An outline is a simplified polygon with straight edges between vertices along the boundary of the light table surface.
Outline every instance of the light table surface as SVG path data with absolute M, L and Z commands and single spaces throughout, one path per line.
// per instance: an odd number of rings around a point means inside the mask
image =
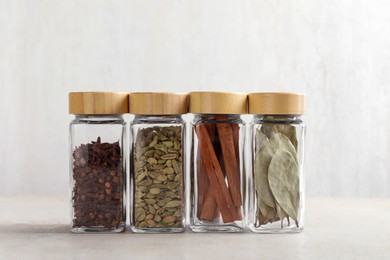
M 174 234 L 135 234 L 128 231 L 118 234 L 72 234 L 69 230 L 69 201 L 65 198 L 41 197 L 0 197 L 0 259 L 154 259 L 279 259 L 390 259 L 390 199 L 356 199 L 334 198 L 325 199 L 315 198 L 306 200 L 305 229 L 301 234 L 277 234 L 267 235 L 247 232 L 238 234 L 192 233 L 189 229 L 186 233 Z

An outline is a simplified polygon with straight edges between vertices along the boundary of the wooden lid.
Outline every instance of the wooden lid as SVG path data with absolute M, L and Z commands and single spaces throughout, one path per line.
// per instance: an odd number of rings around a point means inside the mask
M 141 92 L 137 93 L 130 93 L 129 98 L 129 110 L 131 114 L 152 115 L 171 115 L 184 114 L 188 113 L 188 94 L 180 93 L 156 92 Z
M 243 114 L 247 113 L 247 94 L 230 92 L 190 92 L 190 106 L 189 111 L 190 113 L 209 114 Z
M 282 115 L 282 114 L 289 115 L 299 115 L 304 114 L 305 110 L 305 94 L 276 92 L 274 93 L 252 93 L 248 95 L 248 99 L 249 113 L 252 114 Z
M 70 92 L 69 95 L 69 113 L 72 114 L 119 114 L 128 113 L 128 93 L 120 92 Z

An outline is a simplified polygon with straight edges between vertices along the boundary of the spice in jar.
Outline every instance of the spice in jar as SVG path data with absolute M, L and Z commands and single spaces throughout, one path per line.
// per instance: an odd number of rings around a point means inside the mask
M 287 218 L 288 226 L 290 225 L 290 218 L 294 221 L 297 227 L 299 227 L 298 219 L 299 201 L 299 178 L 298 159 L 296 147 L 296 141 L 295 127 L 290 125 L 285 125 L 281 127 L 277 125 L 263 124 L 260 130 L 256 129 L 256 133 L 255 137 L 257 148 L 255 153 L 254 176 L 254 185 L 257 196 L 256 227 L 269 223 L 281 220 L 281 226 L 283 229 L 283 219 Z
M 134 225 L 141 228 L 150 227 L 181 227 L 183 223 L 181 219 L 183 214 L 182 207 L 182 142 L 181 137 L 182 129 L 178 126 L 171 126 L 167 127 L 158 127 L 146 128 L 138 130 L 135 146 L 134 158 L 135 176 L 135 190 Z
M 239 124 L 234 124 L 219 123 L 215 124 L 200 124 L 195 126 L 199 144 L 199 151 L 203 151 L 197 161 L 198 176 L 198 192 L 199 196 L 198 207 L 199 207 L 198 216 L 200 220 L 213 221 L 215 220 L 217 209 L 221 215 L 223 222 L 227 223 L 242 219 L 241 213 L 242 199 L 241 195 L 239 151 L 238 141 L 239 139 Z
M 281 232 L 300 232 L 303 228 L 303 208 L 304 194 L 302 165 L 303 157 L 303 143 L 305 128 L 300 117 L 304 111 L 304 96 L 300 94 L 288 93 L 254 93 L 249 95 L 249 112 L 255 114 L 251 123 L 252 165 L 252 186 L 250 207 L 254 211 L 249 213 L 249 228 L 254 232 L 264 233 Z
M 184 186 L 185 140 L 185 123 L 182 118 L 182 114 L 188 113 L 187 100 L 187 94 L 157 92 L 130 93 L 130 113 L 135 114 L 131 127 L 133 137 L 131 159 L 132 164 L 131 173 L 133 192 L 132 205 L 131 228 L 133 232 L 143 233 L 183 232 L 185 228 L 185 216 L 184 212 L 185 206 Z
M 121 183 L 122 185 L 122 161 L 119 143 L 101 143 L 100 136 L 96 142 L 92 142 L 87 144 L 82 144 L 74 150 L 73 155 L 74 160 L 73 175 L 74 181 L 73 196 L 74 220 L 73 218 L 74 227 L 91 226 L 103 226 L 109 228 L 115 228 L 122 220 L 122 213 L 123 197 Z
M 247 95 L 239 93 L 217 92 L 191 92 L 190 97 L 190 112 L 195 114 L 192 124 L 193 128 L 193 138 L 191 172 L 191 180 L 192 184 L 191 191 L 192 206 L 191 219 L 191 229 L 196 232 L 220 231 L 225 232 L 243 232 L 243 209 L 244 195 L 243 155 L 244 123 L 239 115 L 246 113 L 246 105 Z

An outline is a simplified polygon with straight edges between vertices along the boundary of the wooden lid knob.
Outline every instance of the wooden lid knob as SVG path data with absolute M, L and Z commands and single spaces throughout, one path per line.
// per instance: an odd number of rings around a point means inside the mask
M 248 95 L 249 114 L 278 115 L 299 115 L 304 114 L 305 110 L 305 95 L 296 93 L 288 93 L 277 92 L 273 93 L 252 93 Z
M 189 113 L 210 114 L 243 114 L 247 113 L 247 94 L 230 92 L 190 92 L 190 106 Z
M 129 111 L 131 114 L 150 115 L 173 115 L 184 114 L 188 113 L 188 94 L 179 93 L 157 92 L 141 92 L 137 93 L 130 93 L 129 98 Z
M 121 114 L 128 113 L 128 93 L 120 92 L 70 92 L 69 95 L 69 113 L 72 114 Z

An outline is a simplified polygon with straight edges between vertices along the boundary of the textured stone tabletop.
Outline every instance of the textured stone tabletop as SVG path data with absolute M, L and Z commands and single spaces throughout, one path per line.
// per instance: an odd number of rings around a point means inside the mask
M 238 234 L 196 234 L 189 231 L 181 234 L 133 234 L 128 231 L 118 234 L 73 234 L 69 232 L 69 204 L 65 198 L 38 197 L 1 197 L 0 202 L 0 259 L 151 259 L 155 258 L 164 259 L 321 259 L 390 259 L 390 199 L 308 199 L 306 205 L 306 217 L 305 230 L 299 234 L 264 235 L 247 232 Z

